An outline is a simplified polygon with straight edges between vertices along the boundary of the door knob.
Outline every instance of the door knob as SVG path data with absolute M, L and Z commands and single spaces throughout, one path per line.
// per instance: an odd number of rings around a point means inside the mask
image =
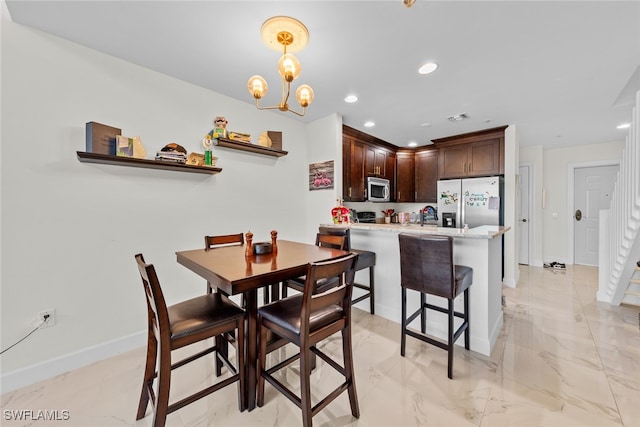
M 580 221 L 582 217 L 582 213 L 580 209 L 578 209 L 577 211 L 576 209 L 575 215 L 575 219 L 578 221 Z
M 527 219 L 522 219 L 521 221 L 526 223 L 527 221 Z

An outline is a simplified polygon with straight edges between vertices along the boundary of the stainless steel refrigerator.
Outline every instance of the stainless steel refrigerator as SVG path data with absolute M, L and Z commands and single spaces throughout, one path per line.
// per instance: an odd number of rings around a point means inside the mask
M 440 180 L 437 185 L 438 197 L 438 204 L 439 226 L 444 227 L 462 228 L 466 225 L 471 228 L 483 225 L 504 225 L 503 214 L 504 178 L 499 176 L 490 177 L 444 180 Z

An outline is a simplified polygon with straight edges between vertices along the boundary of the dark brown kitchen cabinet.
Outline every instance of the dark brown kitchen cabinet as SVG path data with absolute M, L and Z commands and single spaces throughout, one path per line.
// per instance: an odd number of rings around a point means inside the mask
M 365 144 L 347 135 L 343 135 L 343 201 L 358 202 L 365 201 L 365 175 L 364 171 L 365 159 Z
M 366 144 L 365 165 L 365 175 L 368 176 L 384 177 L 382 178 L 393 179 L 395 172 L 395 154 L 392 152 L 377 146 L 369 144 Z
M 397 188 L 396 195 L 396 202 L 415 202 L 415 170 L 414 151 L 398 151 L 396 154 L 396 174 L 397 178 L 396 183 Z
M 396 199 L 395 195 L 396 193 L 396 153 L 389 152 L 386 155 L 385 173 L 384 177 L 390 180 L 390 185 L 391 201 L 395 201 Z
M 366 177 L 373 176 L 389 179 L 391 188 L 392 200 L 395 195 L 396 156 L 395 151 L 396 147 L 386 142 L 347 126 L 343 126 L 343 200 L 349 202 L 366 201 Z
M 439 153 L 438 149 L 428 149 L 415 152 L 415 202 L 437 202 L 437 182 L 439 178 Z
M 450 137 L 433 140 L 435 144 L 439 146 L 439 179 L 441 179 L 488 176 L 504 174 L 504 130 L 506 126 L 472 133 Z

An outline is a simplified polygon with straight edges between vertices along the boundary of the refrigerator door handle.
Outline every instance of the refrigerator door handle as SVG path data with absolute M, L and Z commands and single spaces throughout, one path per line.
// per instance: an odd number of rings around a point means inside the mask
M 458 219 L 458 223 L 456 224 L 457 228 L 460 228 L 465 222 L 465 209 L 466 201 L 464 193 L 463 194 L 462 190 L 459 198 L 459 202 L 457 215 Z

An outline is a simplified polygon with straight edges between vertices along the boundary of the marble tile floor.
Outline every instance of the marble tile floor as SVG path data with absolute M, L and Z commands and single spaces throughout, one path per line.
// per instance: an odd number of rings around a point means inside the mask
M 351 416 L 347 395 L 344 394 L 313 418 L 314 426 L 454 426 L 498 427 L 503 426 L 640 426 L 640 329 L 638 323 L 638 307 L 614 307 L 594 301 L 597 288 L 597 268 L 569 266 L 563 271 L 521 266 L 520 283 L 516 289 L 505 288 L 504 326 L 490 358 L 456 347 L 453 381 L 446 376 L 446 352 L 408 337 L 406 358 L 399 355 L 400 324 L 354 309 L 354 345 L 357 389 L 361 414 L 358 420 Z M 141 348 L 1 396 L 2 426 L 151 426 L 151 416 L 135 422 L 145 349 Z M 302 423 L 299 409 L 267 384 L 265 406 L 250 412 L 238 412 L 234 385 L 169 415 L 167 425 L 176 427 L 225 426 L 296 426 Z M 209 381 L 213 375 L 211 360 L 206 359 L 178 370 L 172 385 L 172 397 L 178 397 L 195 384 Z M 7 411 L 23 410 L 68 410 L 69 419 L 64 421 L 17 421 L 7 419 Z M 317 397 L 339 381 L 331 368 L 319 360 L 312 385 L 312 394 Z M 332 338 L 323 346 L 326 352 L 340 354 L 338 337 Z M 283 375 L 284 380 L 296 385 L 298 378 L 295 366 Z M 282 352 L 275 352 L 274 358 L 283 357 Z

